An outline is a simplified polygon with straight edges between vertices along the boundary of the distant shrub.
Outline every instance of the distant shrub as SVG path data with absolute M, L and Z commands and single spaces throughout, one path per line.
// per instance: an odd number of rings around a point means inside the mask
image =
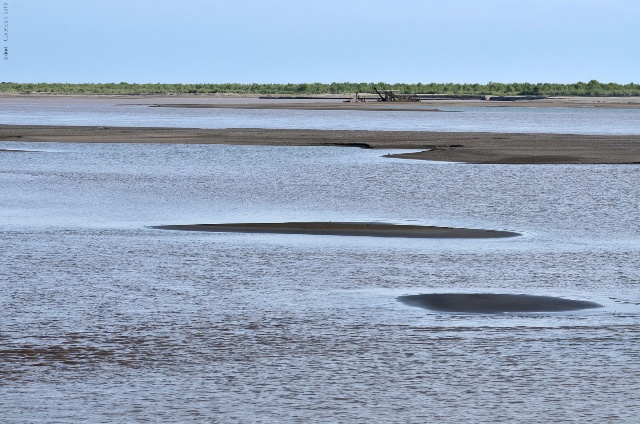
M 87 83 L 76 84 L 66 83 L 24 83 L 4 82 L 0 83 L 0 92 L 9 93 L 88 94 L 207 94 L 221 93 L 226 94 L 293 95 L 347 94 L 356 93 L 374 93 L 374 87 L 380 90 L 397 90 L 404 94 L 480 95 L 529 95 L 563 96 L 567 95 L 580 96 L 640 96 L 640 85 L 633 83 L 623 85 L 615 83 L 602 83 L 596 80 L 592 80 L 587 83 L 581 82 L 569 84 L 543 83 L 504 83 L 490 82 L 485 84 L 435 83 L 404 83 L 390 84 L 382 82 L 368 83 L 335 82 L 328 84 L 323 83 L 273 84 L 249 84 L 231 83 L 213 84 L 209 83 L 191 84 L 165 84 L 161 83 L 133 84 L 124 82 L 99 84 Z

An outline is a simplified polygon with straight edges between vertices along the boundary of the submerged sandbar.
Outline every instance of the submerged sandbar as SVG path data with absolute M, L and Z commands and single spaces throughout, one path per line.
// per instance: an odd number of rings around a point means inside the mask
M 382 237 L 417 238 L 468 238 L 472 239 L 513 237 L 521 234 L 515 232 L 480 229 L 474 229 L 410 225 L 397 225 L 385 223 L 345 222 L 287 222 L 283 223 L 239 223 L 215 224 L 167 225 L 150 227 L 156 229 L 190 231 L 221 232 L 254 233 L 299 234 Z
M 427 294 L 400 296 L 398 300 L 405 304 L 441 312 L 474 313 L 490 314 L 495 313 L 507 313 L 562 312 L 582 310 L 603 307 L 595 302 L 573 300 L 555 297 L 518 294 L 503 294 L 481 293 L 470 294 L 460 293 L 433 293 Z

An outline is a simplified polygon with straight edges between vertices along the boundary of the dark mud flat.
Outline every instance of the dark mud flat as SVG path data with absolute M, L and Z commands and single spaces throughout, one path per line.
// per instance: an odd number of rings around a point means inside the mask
M 385 237 L 414 238 L 462 238 L 476 239 L 513 237 L 521 234 L 513 232 L 489 230 L 409 225 L 398 225 L 382 223 L 336 222 L 290 222 L 288 223 L 241 223 L 219 224 L 169 225 L 150 227 L 155 229 L 170 230 L 220 232 L 258 233 L 297 234 L 326 235 Z
M 441 312 L 476 313 L 488 314 L 513 312 L 518 313 L 551 312 L 563 312 L 597 308 L 603 306 L 594 302 L 572 300 L 548 296 L 539 296 L 519 294 L 489 294 L 435 293 L 437 294 L 427 294 L 400 296 L 398 300 L 405 304 Z

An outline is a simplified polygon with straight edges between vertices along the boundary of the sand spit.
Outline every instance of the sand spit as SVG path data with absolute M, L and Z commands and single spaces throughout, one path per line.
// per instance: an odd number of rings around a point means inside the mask
M 239 223 L 217 224 L 172 225 L 154 226 L 150 228 L 166 230 L 219 232 L 254 233 L 299 234 L 354 236 L 411 238 L 467 238 L 476 239 L 512 237 L 520 235 L 519 233 L 504 231 L 426 226 L 408 225 L 397 225 L 381 223 L 351 222 L 288 222 L 286 223 Z
M 164 143 L 187 144 L 225 144 L 291 146 L 342 146 L 393 149 L 417 149 L 423 152 L 393 155 L 397 158 L 484 164 L 640 164 L 640 135 L 611 136 L 599 135 L 452 132 L 330 130 L 270 129 L 207 129 L 185 128 L 129 127 L 1 125 L 0 125 L 0 141 L 107 143 Z
M 489 294 L 436 293 L 432 294 L 411 295 L 398 297 L 398 300 L 410 306 L 414 306 L 441 312 L 474 313 L 488 314 L 503 313 L 565 312 L 603 307 L 595 302 L 572 300 L 547 296 L 538 296 L 519 294 Z
M 640 136 L 611 136 L 556 134 L 470 133 L 453 133 L 448 137 L 444 136 L 439 144 L 435 144 L 427 151 L 389 155 L 396 158 L 415 159 L 483 164 L 640 164 Z

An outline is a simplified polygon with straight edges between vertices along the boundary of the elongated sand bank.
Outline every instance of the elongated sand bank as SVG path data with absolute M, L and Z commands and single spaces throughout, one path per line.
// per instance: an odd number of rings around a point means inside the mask
M 376 93 L 359 93 L 361 97 L 365 97 L 369 100 L 365 102 L 355 102 L 355 93 L 312 95 L 273 97 L 256 94 L 140 94 L 134 95 L 102 94 L 56 94 L 34 93 L 5 93 L 0 93 L 0 101 L 76 102 L 107 103 L 125 106 L 130 105 L 142 105 L 154 107 L 203 108 L 283 109 L 314 110 L 395 110 L 397 109 L 412 110 L 437 109 L 442 106 L 453 107 L 471 106 L 476 107 L 490 107 L 581 108 L 631 109 L 640 108 L 640 96 L 603 97 L 599 96 L 555 96 L 544 98 L 529 98 L 525 96 L 511 96 L 507 99 L 501 96 L 490 96 L 490 100 L 443 95 L 422 96 L 421 102 L 377 102 L 380 98 Z
M 239 223 L 217 224 L 172 225 L 154 226 L 150 228 L 166 230 L 219 232 L 252 233 L 302 234 L 319 235 L 360 236 L 377 237 L 422 238 L 467 238 L 476 239 L 513 237 L 521 234 L 513 232 L 475 229 L 407 225 L 398 225 L 379 223 L 341 222 L 289 222 L 287 223 Z
M 454 132 L 376 131 L 276 129 L 205 129 L 185 128 L 60 126 L 0 125 L 0 141 L 102 143 L 164 143 L 187 144 L 225 144 L 291 146 L 342 146 L 393 149 L 416 149 L 422 152 L 391 155 L 398 158 L 485 164 L 640 164 L 640 135 L 613 136 L 601 135 L 498 133 Z
M 442 112 L 451 113 L 456 111 L 440 109 L 440 107 L 526 107 L 549 108 L 559 107 L 568 108 L 640 109 L 640 102 L 635 99 L 622 99 L 617 102 L 609 100 L 567 100 L 548 99 L 537 101 L 492 101 L 470 100 L 425 100 L 418 102 L 378 102 L 374 101 L 360 102 L 303 102 L 298 103 L 291 101 L 285 102 L 274 100 L 259 100 L 249 103 L 168 103 L 147 104 L 151 107 L 186 108 L 217 108 L 240 109 L 262 109 L 267 110 L 271 109 L 300 110 L 349 110 L 372 111 L 401 111 L 424 112 Z
M 435 294 L 426 294 L 402 296 L 397 299 L 410 306 L 414 306 L 441 312 L 476 313 L 482 313 L 486 314 L 511 312 L 515 313 L 556 312 L 575 311 L 603 307 L 595 302 L 571 300 L 562 298 L 546 296 L 538 296 L 519 294 L 488 294 L 437 293 Z
M 443 106 L 463 107 L 467 106 L 480 107 L 497 107 L 580 108 L 631 109 L 640 108 L 640 97 L 635 96 L 619 97 L 552 97 L 541 99 L 524 99 L 516 100 L 515 96 L 512 101 L 496 100 L 500 96 L 492 96 L 492 100 L 464 99 L 457 99 L 444 96 L 440 98 L 424 98 L 419 102 L 378 102 L 379 97 L 374 94 L 363 95 L 369 100 L 365 102 L 355 102 L 355 94 L 350 96 L 335 98 L 298 98 L 294 96 L 286 99 L 245 97 L 244 101 L 240 102 L 231 98 L 223 99 L 205 96 L 145 96 L 139 104 L 145 104 L 154 107 L 199 108 L 275 109 L 318 110 L 372 110 L 439 111 L 438 107 Z M 135 102 L 135 98 L 130 98 L 125 101 L 130 104 Z
M 286 102 L 278 103 L 272 101 L 268 102 L 256 103 L 235 104 L 221 103 L 223 104 L 181 103 L 172 103 L 149 105 L 153 107 L 186 108 L 220 108 L 243 109 L 274 109 L 297 110 L 353 110 L 376 111 L 402 111 L 425 112 L 442 112 L 442 110 L 433 107 L 432 105 L 418 102 L 362 102 L 358 103 L 354 102 L 320 102 L 296 103 Z

